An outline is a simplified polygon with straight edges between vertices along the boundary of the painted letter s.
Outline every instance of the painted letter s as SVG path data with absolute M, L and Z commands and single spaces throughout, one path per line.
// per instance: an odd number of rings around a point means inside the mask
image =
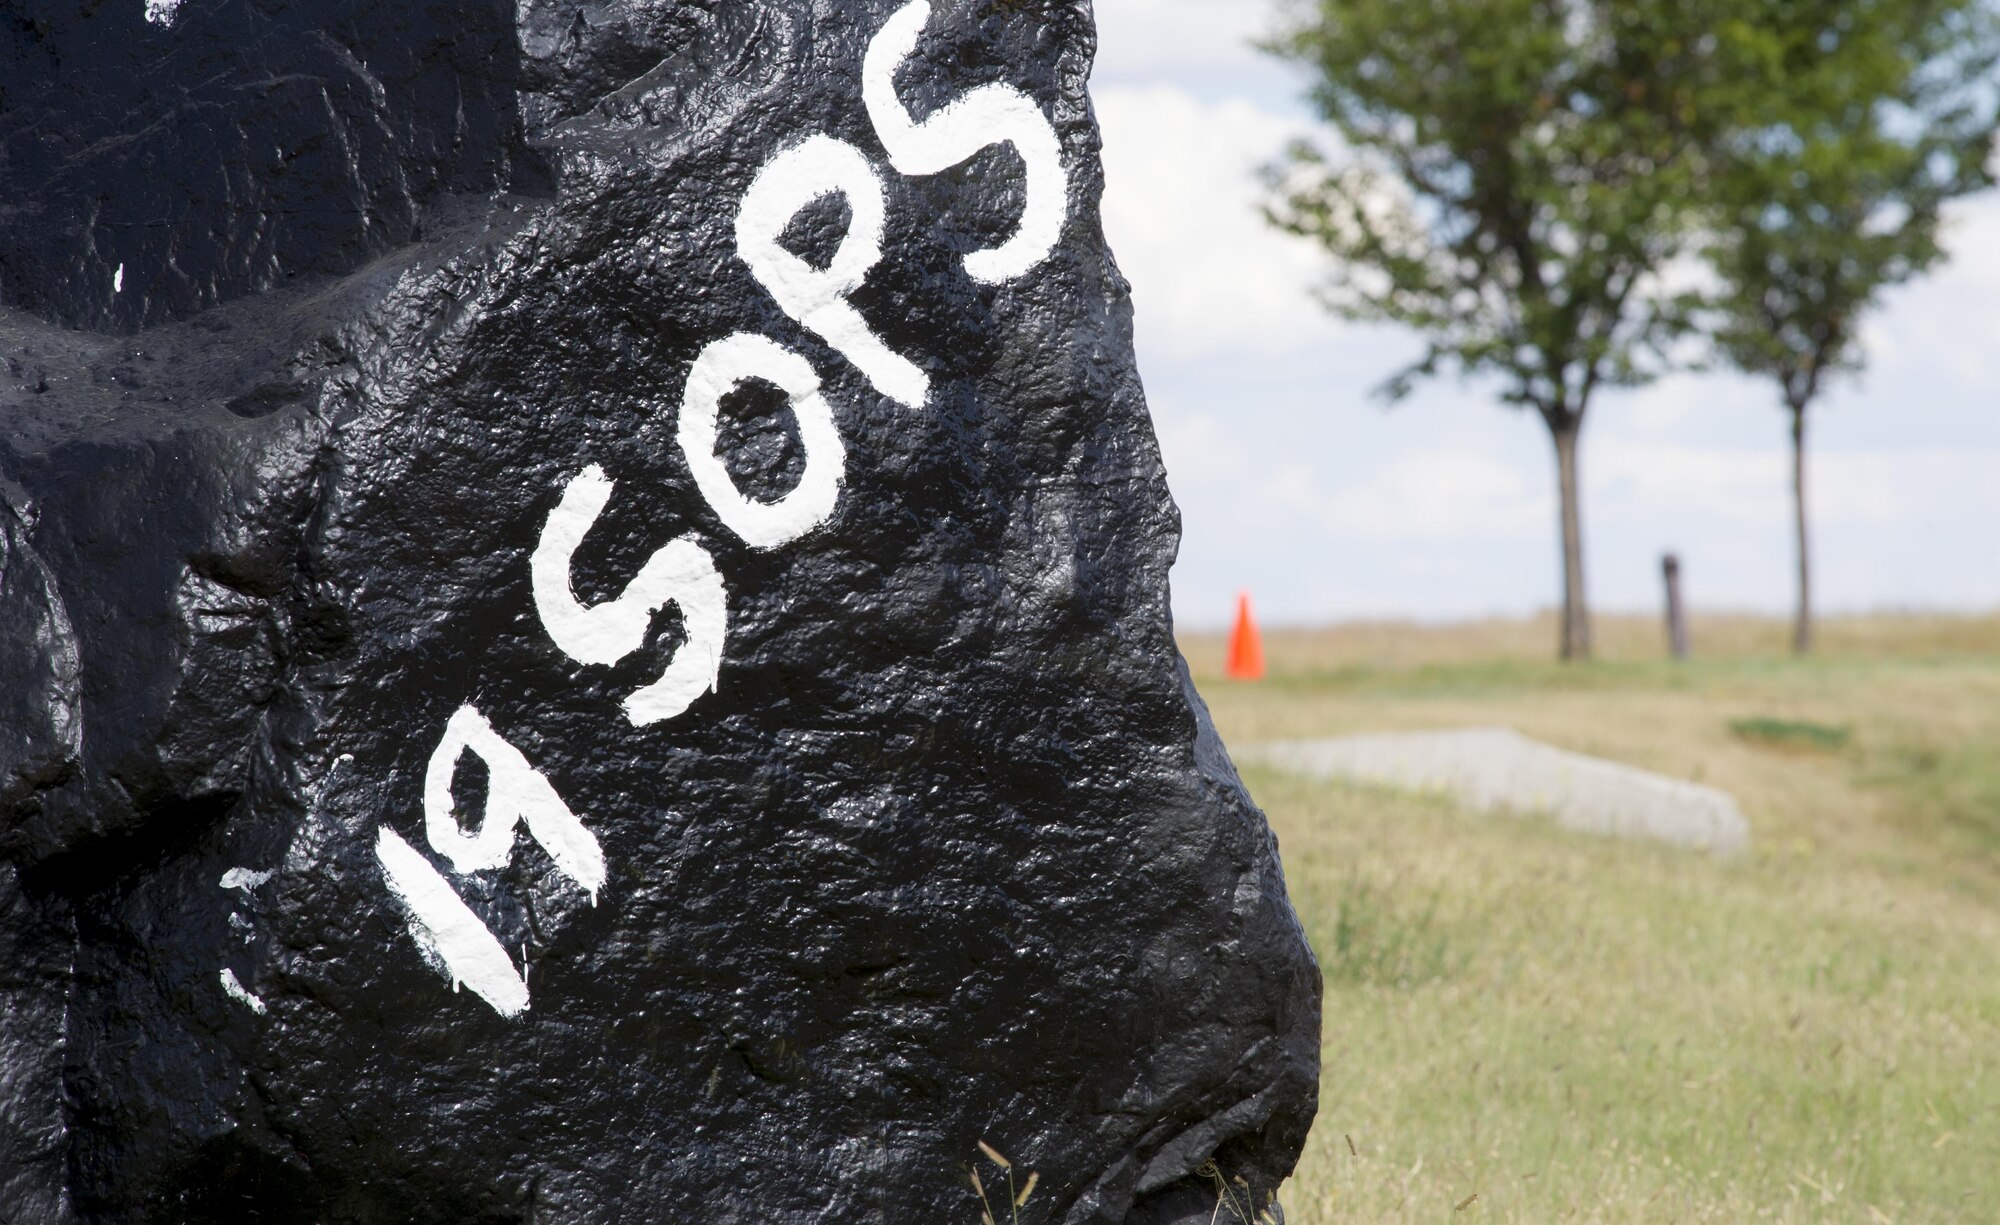
M 676 539 L 654 553 L 617 598 L 587 608 L 576 599 L 570 586 L 571 558 L 607 504 L 615 485 L 596 464 L 571 479 L 557 507 L 549 516 L 531 560 L 532 591 L 538 615 L 557 646 L 579 663 L 613 665 L 643 645 L 653 613 L 671 603 L 680 607 L 686 636 L 658 680 L 632 693 L 623 704 L 631 723 L 641 726 L 676 716 L 717 683 L 727 626 L 726 586 L 707 551 L 688 537 Z
M 977 281 L 995 283 L 1018 277 L 1038 264 L 1057 243 L 1067 212 L 1068 186 L 1055 130 L 1037 105 L 1019 90 L 997 84 L 977 87 L 919 122 L 907 112 L 895 90 L 893 73 L 913 52 L 931 11 L 926 0 L 913 0 L 891 16 L 869 45 L 863 64 L 863 102 L 894 169 L 907 176 L 932 175 L 964 161 L 990 144 L 1010 142 L 1026 166 L 1026 203 L 1016 234 L 998 246 L 970 253 L 963 260 L 967 273 Z

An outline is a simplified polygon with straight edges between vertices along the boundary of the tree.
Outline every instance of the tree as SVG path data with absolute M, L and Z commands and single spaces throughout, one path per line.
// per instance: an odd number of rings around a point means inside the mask
M 1949 200 L 1991 185 L 1996 129 L 1992 76 L 1996 55 L 1995 18 L 1983 0 L 1801 0 L 1795 25 L 1772 24 L 1763 46 L 1764 109 L 1725 137 L 1714 193 L 1717 214 L 1705 252 L 1719 282 L 1707 328 L 1722 359 L 1742 372 L 1774 380 L 1789 418 L 1797 584 L 1793 651 L 1805 655 L 1813 642 L 1805 447 L 1807 411 L 1836 374 L 1859 372 L 1864 357 L 1856 342 L 1861 318 L 1887 288 L 1919 275 L 1942 261 L 1942 209 Z
M 1322 244 L 1336 258 L 1324 303 L 1346 319 L 1407 325 L 1423 335 L 1424 354 L 1383 386 L 1391 400 L 1407 395 L 1418 380 L 1449 371 L 1499 378 L 1503 402 L 1536 411 L 1553 442 L 1561 512 L 1562 658 L 1586 658 L 1591 647 L 1584 579 L 1578 445 L 1585 418 L 1601 388 L 1638 386 L 1666 369 L 1668 343 L 1686 327 L 1691 300 L 1661 274 L 1689 248 L 1718 116 L 1734 112 L 1738 40 L 1718 35 L 1737 0 L 1311 0 L 1266 48 L 1311 70 L 1311 100 L 1344 146 L 1337 159 L 1300 144 L 1272 174 L 1271 221 Z

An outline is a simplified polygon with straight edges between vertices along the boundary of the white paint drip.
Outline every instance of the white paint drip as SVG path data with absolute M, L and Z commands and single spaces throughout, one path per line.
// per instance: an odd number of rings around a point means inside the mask
M 526 984 L 495 937 L 450 887 L 442 875 L 399 835 L 385 826 L 379 830 L 376 851 L 389 887 L 408 911 L 410 932 L 422 951 L 450 977 L 455 992 L 462 982 L 504 1017 L 515 1017 L 526 1011 L 530 1003 Z
M 988 85 L 975 88 L 918 123 L 904 108 L 894 86 L 894 71 L 913 53 L 931 12 L 926 0 L 914 0 L 892 15 L 868 46 L 863 65 L 863 100 L 871 121 L 897 172 L 912 176 L 932 175 L 963 162 L 990 144 L 1010 142 L 1026 166 L 1026 202 L 1016 234 L 998 246 L 968 254 L 963 260 L 967 273 L 979 282 L 996 283 L 1024 274 L 1047 256 L 1059 238 L 1068 208 L 1068 185 L 1058 140 L 1050 122 L 1032 100 L 1011 86 Z
M 114 295 L 122 293 L 122 288 L 124 269 L 124 265 L 121 261 L 114 273 L 113 284 L 113 289 Z
M 247 1006 L 259 1015 L 266 1015 L 267 1007 L 263 1000 L 246 989 L 237 978 L 232 969 L 224 967 L 220 972 L 220 979 L 223 989 L 228 996 Z
M 248 892 L 263 885 L 275 875 L 274 871 L 257 871 L 244 867 L 235 867 L 226 871 L 220 879 L 219 886 L 224 889 L 234 889 Z
M 699 490 L 726 526 L 754 548 L 767 549 L 796 540 L 831 517 L 844 479 L 845 449 L 814 371 L 804 358 L 762 335 L 737 333 L 710 343 L 702 350 L 690 370 L 678 422 L 678 442 Z M 787 393 L 798 427 L 805 468 L 796 487 L 774 503 L 757 502 L 741 494 L 717 453 L 719 402 L 734 388 L 752 378 L 771 382 Z
M 879 391 L 909 408 L 921 407 L 929 393 L 929 377 L 913 362 L 888 348 L 847 299 L 880 259 L 886 207 L 881 180 L 862 153 L 850 145 L 820 133 L 766 161 L 740 203 L 735 228 L 738 253 L 783 311 L 848 358 Z M 801 208 L 835 193 L 845 198 L 851 211 L 848 228 L 826 269 L 816 268 L 781 245 L 778 238 Z
M 426 831 L 431 846 L 463 873 L 501 867 L 511 855 L 517 823 L 525 823 L 531 836 L 549 853 L 557 868 L 592 895 L 593 905 L 605 879 L 605 863 L 598 840 L 567 807 L 548 780 L 533 768 L 519 750 L 500 737 L 477 709 L 468 704 L 458 709 L 447 723 L 443 739 L 428 761 L 423 801 Z M 479 829 L 470 835 L 460 827 L 452 807 L 451 782 L 459 756 L 468 749 L 483 760 L 489 769 L 487 798 Z
M 334 777 L 342 765 L 353 763 L 355 757 L 350 753 L 343 753 L 332 762 L 316 789 L 308 807 L 308 815 L 316 813 Z
M 672 603 L 680 608 L 686 636 L 658 680 L 634 692 L 623 704 L 631 723 L 641 726 L 679 715 L 717 684 L 727 629 L 727 595 L 723 580 L 707 551 L 686 536 L 675 540 L 654 553 L 617 598 L 587 608 L 575 599 L 570 582 L 572 556 L 608 503 L 615 484 L 594 464 L 572 479 L 546 523 L 531 559 L 532 594 L 541 622 L 559 648 L 579 663 L 612 665 L 642 646 L 654 612 Z
M 144 17 L 146 21 L 164 28 L 171 25 L 178 13 L 182 0 L 145 0 Z

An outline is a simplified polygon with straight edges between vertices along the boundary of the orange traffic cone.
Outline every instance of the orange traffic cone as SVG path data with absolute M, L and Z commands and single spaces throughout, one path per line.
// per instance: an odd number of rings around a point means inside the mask
M 1252 615 L 1249 592 L 1239 592 L 1236 620 L 1230 638 L 1226 672 L 1228 678 L 1240 680 L 1258 680 L 1263 678 L 1265 669 L 1260 635 Z

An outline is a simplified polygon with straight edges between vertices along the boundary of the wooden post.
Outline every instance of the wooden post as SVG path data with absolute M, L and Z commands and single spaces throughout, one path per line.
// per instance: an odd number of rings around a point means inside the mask
M 1671 658 L 1682 661 L 1688 657 L 1689 645 L 1685 614 L 1681 595 L 1679 562 L 1676 554 L 1668 553 L 1662 557 L 1662 569 L 1665 587 L 1667 632 Z

